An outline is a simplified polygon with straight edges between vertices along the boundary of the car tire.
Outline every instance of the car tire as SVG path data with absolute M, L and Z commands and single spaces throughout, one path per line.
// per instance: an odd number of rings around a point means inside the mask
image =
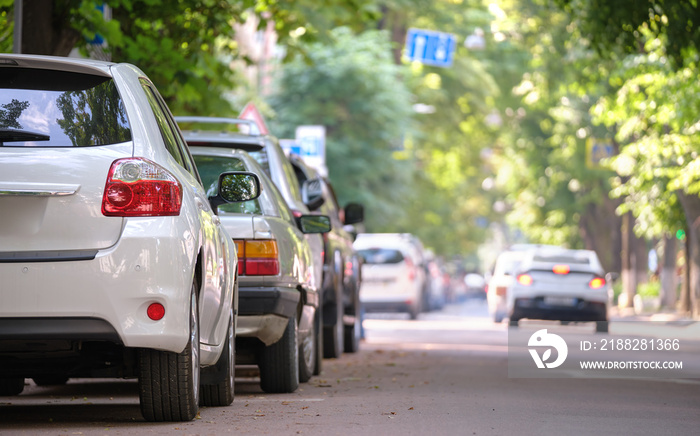
M 323 332 L 324 334 L 323 321 L 323 306 L 324 305 L 320 304 L 316 311 L 315 320 L 314 319 L 315 325 L 317 338 L 316 338 L 315 361 L 313 375 L 320 375 L 322 371 L 323 363 L 324 351 Z
M 235 358 L 235 320 L 232 308 L 230 314 L 230 319 L 224 348 L 216 364 L 211 368 L 206 368 L 207 375 L 213 379 L 212 383 L 202 383 L 201 390 L 200 405 L 208 407 L 220 407 L 230 405 L 234 400 Z
M 314 322 L 312 322 L 312 331 L 309 332 L 305 338 L 301 338 L 299 345 L 299 382 L 304 383 L 308 382 L 315 372 L 316 354 L 317 356 L 316 350 L 318 347 L 317 340 L 315 316 L 314 317 Z
M 333 325 L 325 325 L 323 335 L 324 342 L 323 349 L 325 358 L 340 358 L 344 349 L 344 331 L 343 316 L 344 312 L 343 303 L 343 292 L 340 278 L 336 276 L 336 283 L 333 290 L 335 293 L 335 300 L 332 306 L 326 304 L 325 310 L 334 310 L 336 315 Z
M 20 394 L 24 389 L 25 380 L 21 377 L 4 377 L 0 379 L 0 396 L 15 396 Z
M 597 321 L 596 324 L 595 332 L 598 333 L 609 333 L 609 324 L 607 320 L 603 320 L 601 321 Z
M 42 376 L 33 377 L 32 379 L 37 386 L 50 386 L 65 385 L 69 379 L 69 377 L 62 375 L 44 375 Z
M 356 353 L 359 349 L 362 330 L 362 320 L 360 302 L 358 292 L 355 291 L 353 300 L 352 311 L 354 320 L 352 324 L 344 326 L 344 351 L 347 353 Z
M 139 393 L 141 410 L 144 417 L 147 421 L 159 422 L 170 421 L 189 421 L 195 418 L 199 409 L 200 377 L 199 352 L 199 328 L 198 305 L 196 292 L 197 286 L 195 281 L 192 286 L 189 318 L 190 326 L 190 336 L 187 344 L 182 352 L 178 353 L 148 349 L 141 349 L 139 355 Z
M 297 390 L 299 383 L 299 350 L 297 337 L 298 331 L 296 316 L 291 316 L 288 321 L 288 324 L 282 337 L 279 341 L 269 346 L 265 346 L 262 351 L 259 364 L 260 374 L 260 385 L 262 390 L 267 393 L 291 393 Z

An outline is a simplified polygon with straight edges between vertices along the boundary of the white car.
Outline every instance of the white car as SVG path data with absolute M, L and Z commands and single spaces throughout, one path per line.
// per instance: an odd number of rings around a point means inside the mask
M 239 272 L 239 313 L 237 333 L 237 364 L 258 364 L 260 371 L 260 385 L 264 392 L 279 393 L 295 392 L 300 382 L 307 382 L 315 371 L 316 351 L 318 344 L 317 325 L 320 325 L 319 290 L 314 280 L 312 253 L 304 234 L 330 232 L 330 219 L 322 215 L 304 215 L 295 218 L 278 190 L 256 161 L 245 151 L 229 148 L 224 141 L 207 146 L 194 145 L 190 148 L 205 186 L 215 191 L 219 174 L 224 171 L 246 171 L 258 174 L 262 187 L 261 196 L 254 200 L 219 206 L 219 215 L 223 226 L 233 235 L 238 246 Z
M 0 54 L 0 291 L 0 395 L 20 395 L 27 377 L 39 384 L 62 384 L 72 377 L 138 377 L 141 411 L 149 421 L 178 421 L 194 419 L 200 405 L 229 405 L 233 400 L 235 314 L 237 309 L 237 255 L 232 239 L 222 227 L 209 201 L 248 200 L 255 197 L 260 183 L 255 175 L 231 174 L 221 177 L 222 196 L 208 199 L 188 149 L 164 101 L 144 73 L 132 65 L 53 57 Z
M 404 234 L 376 234 L 360 233 L 353 245 L 363 260 L 362 269 L 362 280 L 360 290 L 360 299 L 364 309 L 367 313 L 374 312 L 401 312 L 409 314 L 410 319 L 416 319 L 421 309 L 426 277 L 424 269 L 419 264 L 421 256 L 411 238 Z
M 590 250 L 581 250 L 542 248 L 526 252 L 525 257 L 516 269 L 515 279 L 507 294 L 506 309 L 512 325 L 517 325 L 518 320 L 525 318 L 533 319 L 556 320 L 564 322 L 596 322 L 596 332 L 608 332 L 607 314 L 608 304 L 612 296 L 612 288 L 605 278 L 605 273 L 595 252 Z
M 517 267 L 527 254 L 527 251 L 515 250 L 517 251 L 506 251 L 499 254 L 496 260 L 493 272 L 487 284 L 487 300 L 489 313 L 493 320 L 498 323 L 502 321 L 508 314 L 507 299 L 509 288 L 513 285 Z

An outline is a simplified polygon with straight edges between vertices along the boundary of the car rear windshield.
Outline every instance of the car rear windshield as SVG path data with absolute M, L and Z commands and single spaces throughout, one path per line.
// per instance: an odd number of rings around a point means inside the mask
M 124 104 L 113 80 L 107 77 L 61 71 L 23 68 L 3 67 L 0 71 L 0 146 L 11 147 L 76 147 L 106 145 L 131 141 L 131 132 Z
M 214 196 L 218 189 L 218 181 L 221 173 L 231 171 L 248 171 L 243 161 L 237 158 L 213 156 L 193 155 L 194 159 L 204 187 L 208 196 Z M 258 199 L 248 201 L 224 204 L 219 206 L 219 210 L 228 213 L 262 214 L 262 209 Z
M 567 264 L 587 265 L 590 263 L 590 259 L 586 256 L 566 255 L 536 255 L 532 258 L 534 262 L 541 262 Z
M 401 262 L 404 260 L 404 256 L 399 250 L 383 248 L 371 248 L 369 249 L 364 249 L 358 250 L 358 253 L 367 264 L 396 264 Z

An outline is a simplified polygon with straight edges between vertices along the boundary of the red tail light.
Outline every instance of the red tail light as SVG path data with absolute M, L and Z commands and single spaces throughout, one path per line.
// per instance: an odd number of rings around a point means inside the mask
M 405 258 L 405 262 L 408 268 L 408 279 L 411 281 L 415 280 L 416 276 L 415 266 L 410 258 Z
M 517 276 L 517 279 L 518 283 L 524 286 L 528 286 L 532 285 L 533 281 L 533 277 L 528 274 L 521 274 Z
M 110 169 L 104 191 L 102 205 L 102 213 L 106 216 L 134 217 L 145 216 L 179 216 L 182 203 L 182 188 L 180 183 L 172 174 L 162 167 L 144 158 L 127 158 L 114 161 Z
M 255 276 L 266 275 L 278 275 L 280 270 L 278 246 L 275 240 L 235 240 L 237 246 L 239 265 L 239 275 Z
M 594 277 L 589 283 L 589 287 L 592 289 L 599 289 L 605 286 L 606 282 L 604 278 L 598 277 Z

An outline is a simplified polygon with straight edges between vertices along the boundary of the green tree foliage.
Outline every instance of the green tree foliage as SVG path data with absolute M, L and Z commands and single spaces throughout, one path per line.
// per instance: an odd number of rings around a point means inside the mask
M 279 92 L 269 101 L 278 115 L 271 123 L 275 132 L 282 137 L 293 137 L 297 125 L 318 124 L 326 126 L 326 151 L 329 174 L 342 202 L 358 201 L 366 205 L 367 226 L 374 231 L 387 231 L 402 217 L 403 205 L 413 196 L 412 186 L 413 172 L 409 162 L 395 159 L 394 154 L 402 145 L 402 138 L 409 125 L 410 115 L 410 97 L 401 79 L 403 71 L 391 61 L 388 38 L 383 32 L 369 31 L 355 36 L 348 28 L 338 28 L 332 32 L 333 44 L 312 43 L 306 50 L 308 57 L 298 56 L 285 67 L 278 83 Z

